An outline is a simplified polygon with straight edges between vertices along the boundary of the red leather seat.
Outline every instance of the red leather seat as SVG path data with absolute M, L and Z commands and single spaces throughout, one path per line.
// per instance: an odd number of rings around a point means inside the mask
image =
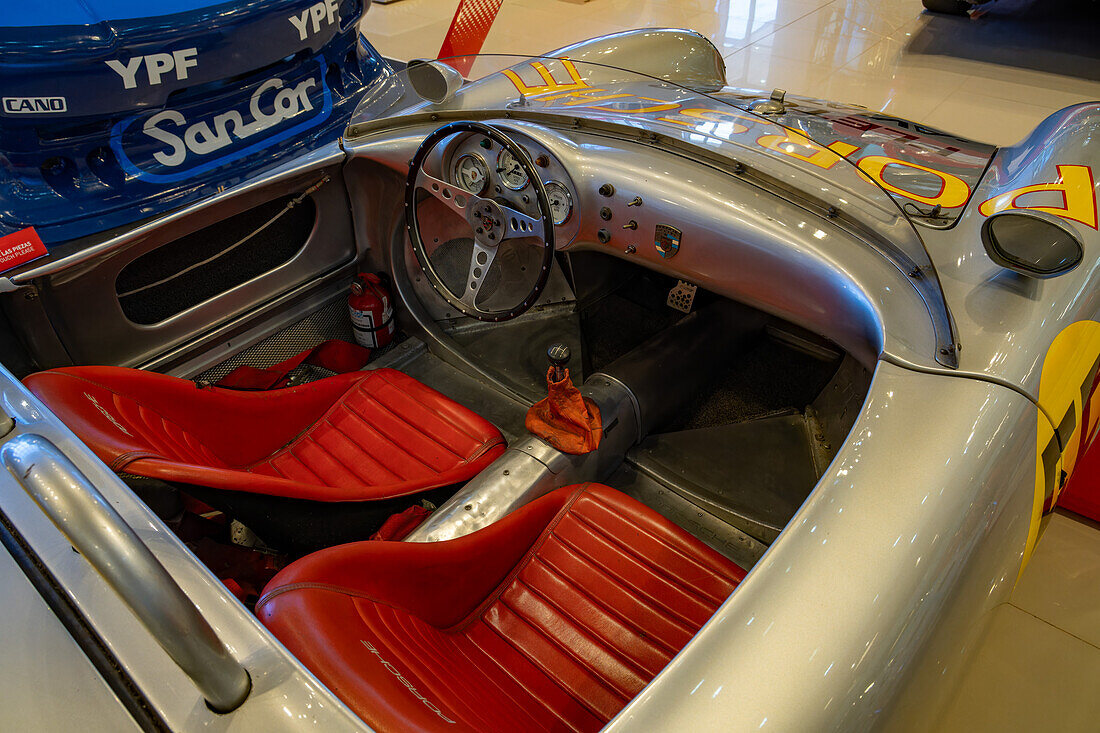
M 588 484 L 553 491 L 488 527 L 458 539 L 436 543 L 360 542 L 321 550 L 288 566 L 269 583 L 256 607 L 259 618 L 313 672 L 371 726 L 380 731 L 438 730 L 522 731 L 599 729 L 650 681 L 688 641 L 744 577 L 746 572 L 640 503 L 607 486 Z
M 111 367 L 58 368 L 28 376 L 23 382 L 115 471 L 203 487 L 321 502 L 370 501 L 400 497 L 465 481 L 493 461 L 505 449 L 503 436 L 488 421 L 408 376 L 391 369 L 347 373 L 292 388 L 268 391 L 242 391 L 198 386 L 191 381 L 140 370 Z

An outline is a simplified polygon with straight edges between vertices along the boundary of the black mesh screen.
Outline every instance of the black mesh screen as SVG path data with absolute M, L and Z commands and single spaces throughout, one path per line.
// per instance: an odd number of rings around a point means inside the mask
M 316 210 L 311 198 L 307 198 L 284 213 L 266 227 L 239 246 L 233 246 L 263 226 L 282 211 L 294 196 L 288 196 L 267 203 L 202 229 L 158 248 L 136 259 L 121 271 L 116 281 L 116 289 L 123 312 L 132 322 L 143 324 L 157 323 L 287 262 L 303 247 L 314 225 Z

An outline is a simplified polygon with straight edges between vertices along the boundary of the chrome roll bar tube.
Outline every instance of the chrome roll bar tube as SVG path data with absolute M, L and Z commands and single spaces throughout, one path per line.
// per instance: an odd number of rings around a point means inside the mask
M 240 706 L 251 691 L 251 680 L 246 670 L 234 658 L 196 607 L 140 538 L 77 467 L 49 440 L 39 435 L 26 433 L 11 439 L 0 448 L 0 461 L 80 554 L 87 560 L 129 607 L 169 656 L 192 680 L 212 709 L 218 712 L 228 712 Z

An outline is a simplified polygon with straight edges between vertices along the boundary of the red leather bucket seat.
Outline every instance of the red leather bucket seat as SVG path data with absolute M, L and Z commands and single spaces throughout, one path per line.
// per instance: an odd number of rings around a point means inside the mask
M 347 373 L 291 388 L 268 391 L 241 391 L 196 385 L 191 381 L 140 370 L 111 367 L 71 367 L 31 374 L 23 382 L 116 472 L 229 492 L 317 502 L 374 502 L 408 496 L 469 480 L 505 450 L 504 438 L 490 422 L 405 374 L 391 369 Z
M 746 572 L 640 503 L 607 486 L 588 484 L 553 491 L 488 527 L 458 539 L 434 543 L 360 542 L 321 550 L 288 566 L 269 583 L 256 607 L 259 618 L 313 672 L 371 726 L 380 731 L 438 730 L 521 731 L 599 729 L 648 683 L 690 639 L 743 578 Z

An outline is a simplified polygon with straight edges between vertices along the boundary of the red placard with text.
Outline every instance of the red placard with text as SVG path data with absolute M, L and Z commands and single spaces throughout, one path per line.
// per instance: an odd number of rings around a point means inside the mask
M 48 251 L 33 227 L 29 227 L 12 234 L 0 238 L 0 273 L 47 255 Z
M 439 53 L 438 58 L 450 60 L 444 61 L 457 70 L 465 77 L 469 75 L 474 61 L 473 55 L 479 53 L 490 29 L 504 0 L 461 0 Z

